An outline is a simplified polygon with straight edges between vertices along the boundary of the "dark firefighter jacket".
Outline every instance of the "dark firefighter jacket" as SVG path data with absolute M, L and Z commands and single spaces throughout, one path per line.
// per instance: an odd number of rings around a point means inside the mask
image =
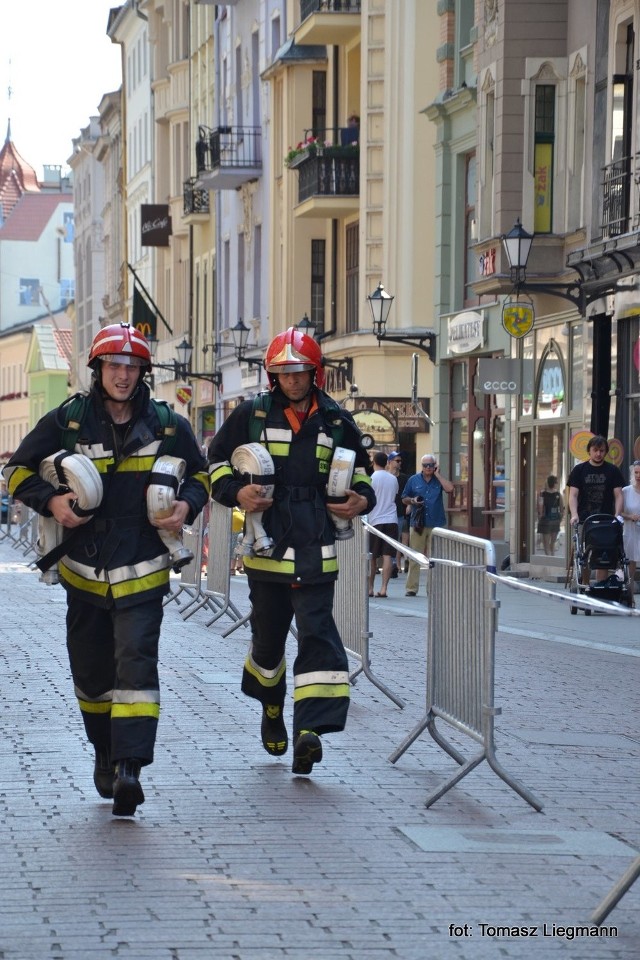
M 356 452 L 355 470 L 351 488 L 368 499 L 365 514 L 376 504 L 368 470 L 370 458 L 360 442 L 360 433 L 350 414 L 336 406 L 326 394 L 315 388 L 309 414 L 300 427 L 285 397 L 277 387 L 272 394 L 272 403 L 265 419 L 261 442 L 271 454 L 274 464 L 274 503 L 264 514 L 262 519 L 266 532 L 274 541 L 273 555 L 269 557 L 245 556 L 244 562 L 249 574 L 257 579 L 287 582 L 314 583 L 336 579 L 338 570 L 335 541 L 335 527 L 326 506 L 326 488 L 334 447 L 340 446 Z M 234 473 L 229 461 L 235 448 L 250 441 L 253 400 L 247 400 L 235 409 L 212 440 L 209 451 L 209 467 L 213 499 L 231 508 L 237 504 L 237 491 L 247 482 Z M 338 429 L 333 421 L 342 421 Z
M 103 405 L 98 387 L 92 388 L 85 418 L 78 435 L 74 453 L 84 454 L 92 460 L 103 481 L 103 500 L 92 519 L 85 525 L 64 532 L 70 544 L 68 554 L 59 562 L 59 576 L 66 591 L 98 606 L 130 606 L 167 593 L 169 588 L 169 555 L 155 528 L 148 521 L 146 499 L 148 478 L 163 441 L 162 427 L 149 397 L 148 387 L 142 383 L 136 402 L 134 414 L 122 441 L 118 442 L 115 428 Z M 39 462 L 62 448 L 61 412 L 57 409 L 45 415 L 24 439 L 4 469 L 10 494 L 43 516 L 51 516 L 45 505 L 57 489 L 39 476 Z M 208 500 L 208 479 L 205 461 L 187 419 L 177 416 L 177 435 L 170 455 L 186 460 L 185 478 L 176 496 L 189 504 L 189 522 L 193 521 Z

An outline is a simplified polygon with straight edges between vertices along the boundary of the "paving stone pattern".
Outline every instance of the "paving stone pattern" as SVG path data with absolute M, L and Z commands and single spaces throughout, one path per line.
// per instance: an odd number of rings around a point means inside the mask
M 290 775 L 290 755 L 272 759 L 261 749 L 258 707 L 239 692 L 240 670 L 249 639 L 246 627 L 223 639 L 227 617 L 207 629 L 205 610 L 183 622 L 175 601 L 167 605 L 161 648 L 162 711 L 155 764 L 142 772 L 147 801 L 133 819 L 117 819 L 92 786 L 92 762 L 70 683 L 64 636 L 65 603 L 62 589 L 43 585 L 9 544 L 0 542 L 0 669 L 2 726 L 0 780 L 1 859 L 0 960 L 418 960 L 565 958 L 569 960 L 630 960 L 638 957 L 640 935 L 639 884 L 629 891 L 604 924 L 617 927 L 617 936 L 570 938 L 556 929 L 588 925 L 590 914 L 637 855 L 639 759 L 637 621 L 623 625 L 627 655 L 597 648 L 603 635 L 615 646 L 618 623 L 614 617 L 570 618 L 564 611 L 554 618 L 556 643 L 535 635 L 538 612 L 554 603 L 504 599 L 497 646 L 496 703 L 504 709 L 495 726 L 499 762 L 545 803 L 539 815 L 483 763 L 427 810 L 424 798 L 454 772 L 456 764 L 424 732 L 393 766 L 387 758 L 425 713 L 425 597 L 404 599 L 403 578 L 391 582 L 390 598 L 371 605 L 373 671 L 408 704 L 402 711 L 361 674 L 354 687 L 347 731 L 324 739 L 325 759 L 309 779 Z M 453 849 L 428 852 L 402 831 L 415 827 L 451 833 Z M 581 832 L 578 853 L 555 852 L 554 832 Z M 237 576 L 231 587 L 240 611 L 247 611 L 246 580 Z M 585 647 L 561 643 L 563 622 L 581 634 Z M 477 743 L 447 731 L 465 756 L 477 753 Z M 602 854 L 602 835 L 618 839 L 618 853 Z M 474 853 L 468 837 L 480 835 L 485 843 Z M 526 844 L 526 831 L 536 833 L 537 845 Z M 520 837 L 514 853 L 507 840 Z

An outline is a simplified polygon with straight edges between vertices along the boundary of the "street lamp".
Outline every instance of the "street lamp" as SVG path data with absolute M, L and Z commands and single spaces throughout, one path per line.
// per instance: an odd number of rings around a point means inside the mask
M 353 383 L 353 360 L 351 357 L 341 358 L 334 358 L 330 360 L 323 356 L 322 359 L 322 365 L 337 370 L 342 373 L 349 384 Z M 305 312 L 304 317 L 294 326 L 297 330 L 315 340 L 316 338 L 316 325 Z
M 512 282 L 517 286 L 526 280 L 526 268 L 533 239 L 533 235 L 528 233 L 522 226 L 519 217 L 513 228 L 502 238 L 505 251 L 510 266 Z
M 233 340 L 236 359 L 241 362 L 260 367 L 263 367 L 263 358 L 246 357 L 246 349 L 256 349 L 258 344 L 249 344 L 250 329 L 240 318 L 235 326 L 230 328 Z
M 193 348 L 186 338 L 176 347 L 177 359 L 168 364 L 158 363 L 155 360 L 158 344 L 158 340 L 154 337 L 148 337 L 147 339 L 154 368 L 164 369 L 173 371 L 175 380 L 182 379 L 196 379 L 203 380 L 213 383 L 219 388 L 222 384 L 222 372 L 218 370 L 205 373 L 191 371 L 190 366 Z
M 388 342 L 396 342 L 416 347 L 426 352 L 432 362 L 435 363 L 436 339 L 435 329 L 430 328 L 414 333 L 399 331 L 397 335 L 391 335 L 387 333 L 386 326 L 392 304 L 395 298 L 385 290 L 383 284 L 379 283 L 375 291 L 367 296 L 373 321 L 373 332 L 377 339 L 379 348 L 383 341 Z
M 529 256 L 535 235 L 527 232 L 522 226 L 518 217 L 511 231 L 501 237 L 506 257 L 510 267 L 510 277 L 517 295 L 522 291 L 533 293 L 547 294 L 568 300 L 575 306 L 582 316 L 586 316 L 586 309 L 589 304 L 616 290 L 617 277 L 604 284 L 600 282 L 591 289 L 586 288 L 583 278 L 565 283 L 527 281 L 526 270 Z M 580 273 L 576 267 L 570 268 Z

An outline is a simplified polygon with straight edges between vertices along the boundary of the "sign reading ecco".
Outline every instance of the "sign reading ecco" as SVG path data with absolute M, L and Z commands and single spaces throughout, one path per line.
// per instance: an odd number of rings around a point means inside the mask
M 518 390 L 518 384 L 514 381 L 491 381 L 487 380 L 483 382 L 482 389 L 484 393 L 516 393 Z

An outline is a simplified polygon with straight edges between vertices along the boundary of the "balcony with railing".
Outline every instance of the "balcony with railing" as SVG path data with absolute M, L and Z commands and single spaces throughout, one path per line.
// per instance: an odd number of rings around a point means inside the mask
M 197 184 L 202 188 L 209 189 L 228 190 L 237 189 L 245 183 L 258 179 L 262 172 L 262 140 L 260 127 L 228 126 L 220 126 L 214 130 L 200 124 L 196 150 Z
M 361 28 L 361 0 L 300 0 L 300 21 L 295 32 L 296 43 L 305 44 L 341 45 L 350 43 L 359 35 Z
M 298 146 L 290 151 L 285 160 L 287 167 L 298 172 L 298 205 L 295 210 L 296 217 L 316 217 L 339 218 L 357 211 L 359 206 L 359 192 L 360 154 L 356 127 L 321 130 L 315 134 L 311 131 L 306 131 L 305 136 Z
M 183 217 L 189 221 L 205 220 L 208 219 L 210 211 L 209 190 L 198 186 L 198 180 L 195 176 L 185 181 L 183 185 Z
M 631 157 L 625 157 L 615 161 L 603 168 L 602 219 L 602 237 L 606 239 L 627 233 L 630 228 L 631 165 Z

